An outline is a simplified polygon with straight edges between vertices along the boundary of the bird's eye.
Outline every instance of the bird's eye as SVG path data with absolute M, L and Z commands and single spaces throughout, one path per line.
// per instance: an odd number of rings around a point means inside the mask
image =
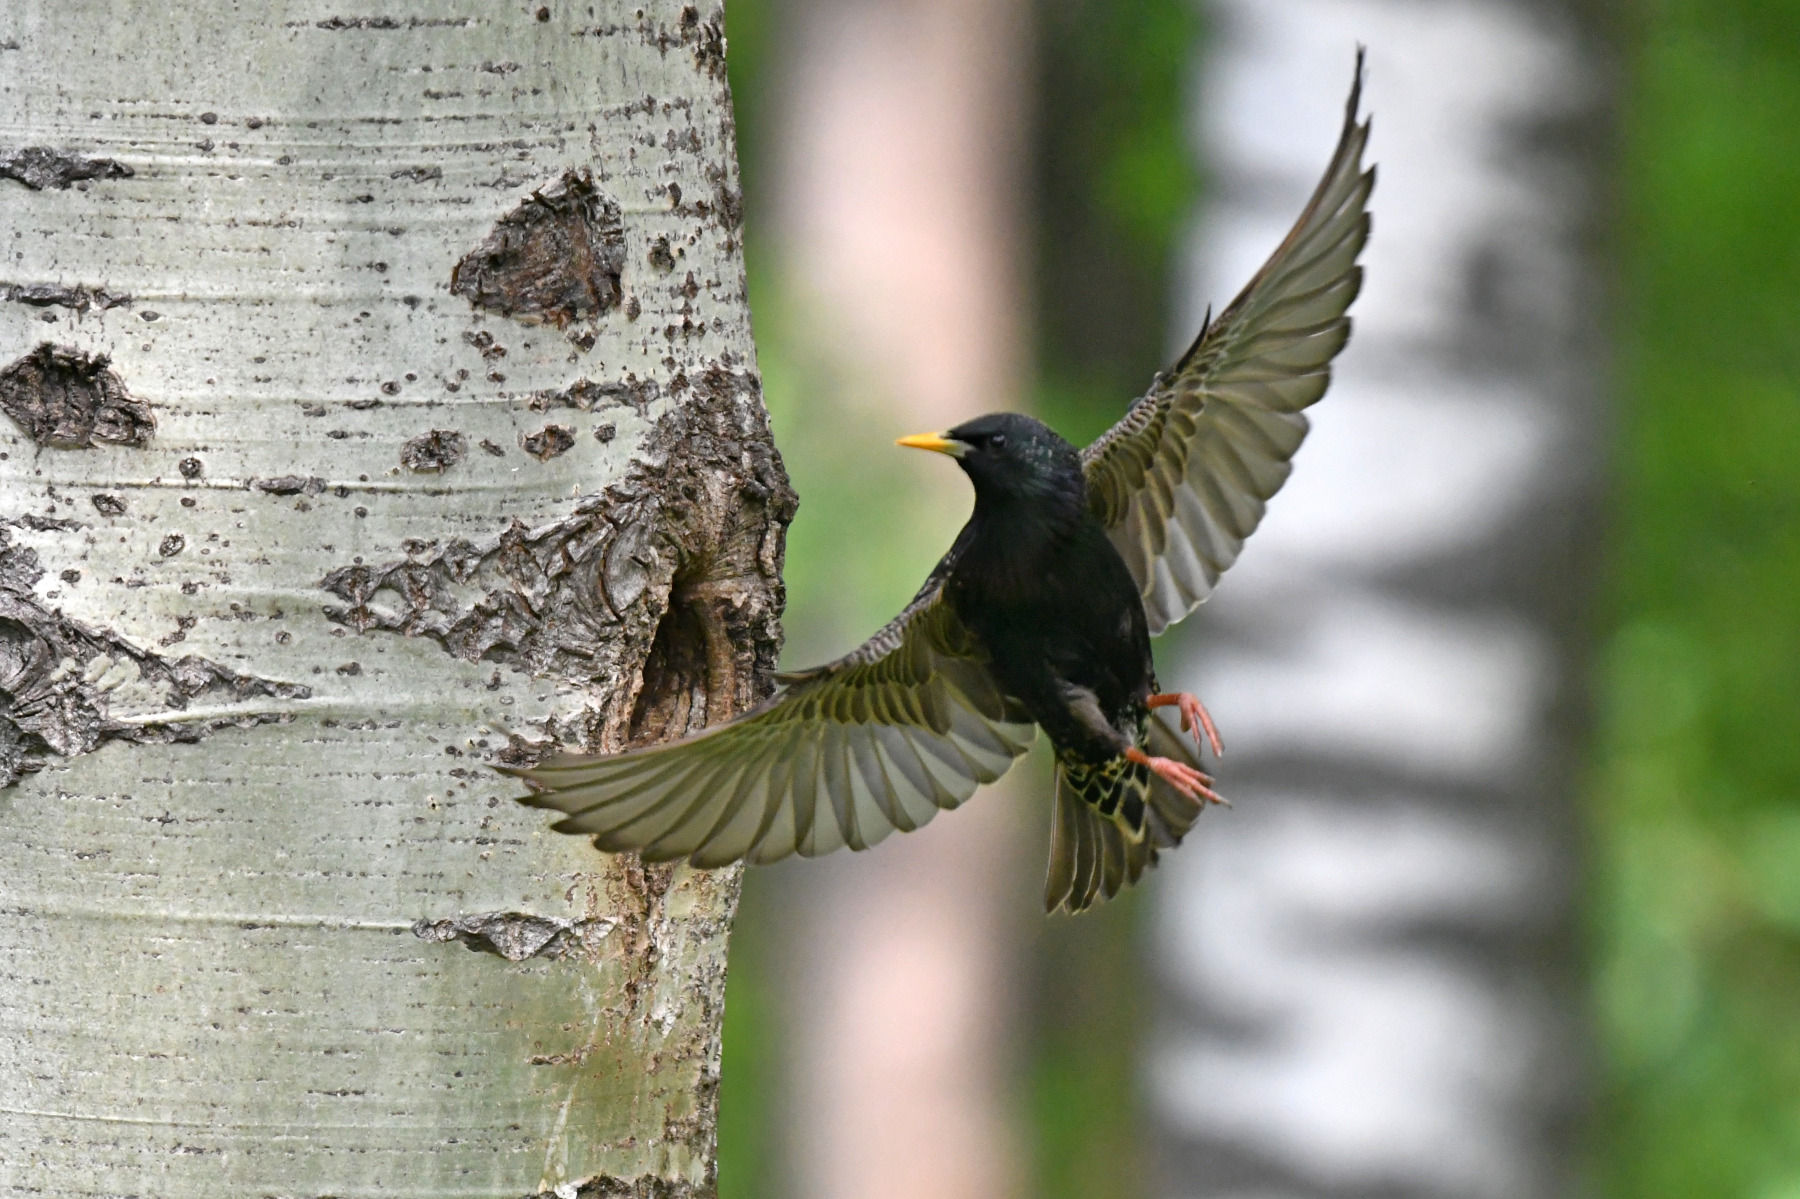
M 1005 447 L 1006 443 L 1006 439 L 1003 434 L 995 433 L 988 438 L 988 448 L 997 450 Z

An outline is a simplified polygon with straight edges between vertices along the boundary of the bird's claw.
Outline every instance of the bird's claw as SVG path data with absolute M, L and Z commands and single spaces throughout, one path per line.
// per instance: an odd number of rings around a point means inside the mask
M 1128 759 L 1145 766 L 1160 778 L 1190 799 L 1201 800 L 1229 807 L 1230 803 L 1212 789 L 1213 779 L 1202 771 L 1170 758 L 1151 756 L 1135 749 L 1127 752 Z
M 1203 749 L 1205 744 L 1209 744 L 1215 757 L 1223 757 L 1222 742 L 1216 726 L 1207 710 L 1197 697 L 1190 693 L 1181 692 L 1153 696 L 1147 701 L 1150 708 L 1176 706 L 1180 714 L 1182 731 L 1193 734 L 1197 749 Z M 1200 739 L 1204 732 L 1205 743 Z

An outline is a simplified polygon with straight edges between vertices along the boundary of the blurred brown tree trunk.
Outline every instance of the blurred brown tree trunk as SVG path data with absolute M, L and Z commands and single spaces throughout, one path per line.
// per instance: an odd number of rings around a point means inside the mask
M 1025 15 L 1023 0 L 795 0 L 781 6 L 776 115 L 767 125 L 779 314 L 758 313 L 765 340 L 797 364 L 793 410 L 783 431 L 805 497 L 798 535 L 823 538 L 816 557 L 832 564 L 797 606 L 792 663 L 842 652 L 897 611 L 953 538 L 972 501 L 965 480 L 942 462 L 908 460 L 891 447 L 895 436 L 1022 404 L 1019 260 Z M 1020 852 L 1021 814 L 1004 785 L 911 835 L 893 837 L 872 851 L 775 871 L 768 885 L 788 888 L 778 982 L 785 1014 L 785 1193 L 803 1199 L 997 1199 L 1020 1191 L 1021 1171 L 1008 1103 L 1008 1034 L 1017 1007 L 1018 921 L 1031 915 L 1031 875 Z
M 1368 43 L 1378 189 L 1355 335 L 1289 485 L 1202 619 L 1182 682 L 1205 696 L 1226 734 L 1223 786 L 1237 803 L 1173 860 L 1159 900 L 1155 941 L 1164 1017 L 1148 1076 L 1160 1140 L 1160 1195 L 1175 1197 L 1403 1195 L 1471 1199 L 1542 1199 L 1575 1191 L 1586 1038 L 1579 962 L 1576 792 L 1584 737 L 1588 600 L 1596 578 L 1603 421 L 1600 220 L 1606 194 L 1610 62 L 1582 4 L 1499 1 L 1421 5 L 1368 0 L 1220 0 L 1204 63 L 1198 130 L 1214 190 L 1200 225 L 1182 339 L 1207 302 L 1225 302 L 1281 235 L 1328 156 L 1356 42 Z

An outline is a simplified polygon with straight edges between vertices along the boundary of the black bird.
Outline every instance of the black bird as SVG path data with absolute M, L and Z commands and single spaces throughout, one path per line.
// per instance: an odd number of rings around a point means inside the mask
M 1039 421 L 1017 414 L 985 415 L 944 433 L 904 438 L 899 444 L 951 454 L 972 481 L 977 499 L 969 522 L 905 611 L 858 649 L 828 665 L 778 676 L 778 692 L 751 713 L 682 740 L 608 756 L 560 755 L 515 772 L 536 788 L 523 802 L 568 813 L 557 831 L 593 835 L 599 848 L 709 867 L 870 847 L 896 829 L 910 832 L 1003 774 L 1043 726 L 1056 751 L 1057 771 L 1045 909 L 1078 911 L 1136 881 L 1162 850 L 1177 846 L 1215 792 L 1181 737 L 1153 710 L 1173 706 L 1185 730 L 1220 747 L 1210 718 L 1193 695 L 1158 692 L 1149 639 L 1202 603 L 1259 522 L 1309 427 L 1303 411 L 1327 391 L 1332 360 L 1349 339 L 1348 307 L 1359 291 L 1375 170 L 1361 165 L 1371 125 L 1358 119 L 1362 54 L 1333 162 L 1291 232 L 1242 292 L 1104 436 L 1080 452 Z

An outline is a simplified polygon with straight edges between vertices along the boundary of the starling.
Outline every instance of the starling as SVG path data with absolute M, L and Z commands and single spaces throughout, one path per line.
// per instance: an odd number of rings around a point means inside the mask
M 677 741 L 605 756 L 562 754 L 514 771 L 535 788 L 522 802 L 567 813 L 555 830 L 593 836 L 598 848 L 709 867 L 871 847 L 895 830 L 912 831 L 1003 774 L 1043 727 L 1056 752 L 1056 773 L 1045 909 L 1077 912 L 1137 881 L 1162 850 L 1177 846 L 1207 803 L 1219 801 L 1196 757 L 1202 735 L 1220 752 L 1211 718 L 1193 695 L 1162 693 L 1155 679 L 1149 640 L 1207 598 L 1285 479 L 1309 425 L 1303 411 L 1327 391 L 1331 362 L 1348 340 L 1375 171 L 1361 164 L 1371 125 L 1359 116 L 1361 53 L 1339 143 L 1326 173 L 1291 231 L 1242 292 L 1102 438 L 1080 451 L 1037 420 L 1013 413 L 983 416 L 943 433 L 903 438 L 899 444 L 952 455 L 975 487 L 973 515 L 911 603 L 861 647 L 826 666 L 778 675 L 775 695 L 746 715 Z M 1195 742 L 1195 755 L 1158 710 L 1169 707 Z

